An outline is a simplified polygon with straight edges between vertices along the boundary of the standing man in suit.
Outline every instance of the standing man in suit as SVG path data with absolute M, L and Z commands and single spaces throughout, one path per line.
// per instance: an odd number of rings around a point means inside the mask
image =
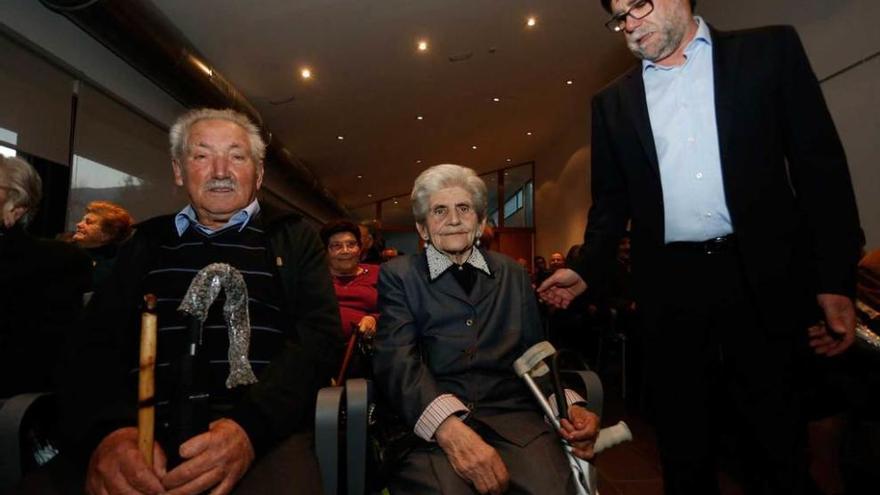
M 602 5 L 612 16 L 606 27 L 622 36 L 640 64 L 593 98 L 592 106 L 592 203 L 581 256 L 572 269 L 559 270 L 538 288 L 544 301 L 563 307 L 589 286 L 600 292 L 609 279 L 619 238 L 632 221 L 632 258 L 636 298 L 645 318 L 651 395 L 667 494 L 718 494 L 714 460 L 716 429 L 723 422 L 733 425 L 747 448 L 742 460 L 754 478 L 748 492 L 801 493 L 806 476 L 791 360 L 795 346 L 806 339 L 807 319 L 825 317 L 830 333 L 812 333 L 810 343 L 819 354 L 836 355 L 848 348 L 854 337 L 853 297 L 858 249 L 858 216 L 844 153 L 815 76 L 795 31 L 790 27 L 770 27 L 737 32 L 718 32 L 693 13 L 695 0 L 602 0 Z

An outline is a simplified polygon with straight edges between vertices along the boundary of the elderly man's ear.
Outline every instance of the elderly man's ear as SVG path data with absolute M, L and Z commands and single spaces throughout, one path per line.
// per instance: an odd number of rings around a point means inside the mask
M 3 212 L 3 223 L 6 228 L 10 228 L 17 223 L 20 218 L 22 218 L 28 209 L 22 206 L 18 206 L 14 207 L 10 210 Z
M 183 171 L 181 166 L 177 160 L 172 160 L 172 165 L 175 185 L 179 186 L 183 186 Z

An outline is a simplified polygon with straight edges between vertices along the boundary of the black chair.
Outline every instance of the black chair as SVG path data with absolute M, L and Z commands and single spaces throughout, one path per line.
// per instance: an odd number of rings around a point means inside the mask
M 47 433 L 54 418 L 54 395 L 50 393 L 38 392 L 20 394 L 0 401 L 0 492 L 4 492 L 17 484 L 27 470 L 47 462 L 57 451 L 46 441 Z
M 362 495 L 367 493 L 366 470 L 370 452 L 368 429 L 374 407 L 373 401 L 372 382 L 362 378 L 353 378 L 345 381 L 344 385 L 323 388 L 319 391 L 316 404 L 315 435 L 316 452 L 321 472 L 324 491 L 325 495 L 340 495 L 344 493 L 351 495 Z M 338 476 L 342 471 L 347 475 L 342 479 Z

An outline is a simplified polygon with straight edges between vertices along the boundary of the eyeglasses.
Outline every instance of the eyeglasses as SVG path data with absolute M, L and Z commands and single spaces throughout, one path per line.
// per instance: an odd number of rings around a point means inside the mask
M 638 19 L 642 19 L 649 15 L 654 9 L 653 1 L 649 0 L 638 0 L 626 11 L 613 16 L 605 23 L 605 27 L 615 33 L 620 33 L 625 29 L 627 17 L 638 20 Z
M 354 241 L 348 241 L 346 242 L 333 242 L 328 245 L 328 249 L 332 252 L 337 253 L 343 250 L 353 251 L 359 248 L 358 242 Z

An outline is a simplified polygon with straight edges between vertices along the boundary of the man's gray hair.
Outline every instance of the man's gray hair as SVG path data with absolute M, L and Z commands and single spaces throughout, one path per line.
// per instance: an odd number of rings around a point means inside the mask
M 23 207 L 26 211 L 19 221 L 24 225 L 28 224 L 33 218 L 37 211 L 42 197 L 42 181 L 36 170 L 28 163 L 20 158 L 0 156 L 0 186 L 7 189 L 7 200 L 0 208 L 4 214 L 17 207 Z
M 431 167 L 422 172 L 415 180 L 411 195 L 411 199 L 413 214 L 417 223 L 424 225 L 430 208 L 430 196 L 441 189 L 458 186 L 462 188 L 470 194 L 474 209 L 479 221 L 486 219 L 488 203 L 486 184 L 472 169 L 454 164 L 439 164 Z
M 180 163 L 184 162 L 188 147 L 188 140 L 191 127 L 198 122 L 204 120 L 224 120 L 236 124 L 246 131 L 249 139 L 252 157 L 259 167 L 264 162 L 266 145 L 257 126 L 244 114 L 231 109 L 221 109 L 201 108 L 191 110 L 179 117 L 172 126 L 169 132 L 170 148 L 171 157 Z

